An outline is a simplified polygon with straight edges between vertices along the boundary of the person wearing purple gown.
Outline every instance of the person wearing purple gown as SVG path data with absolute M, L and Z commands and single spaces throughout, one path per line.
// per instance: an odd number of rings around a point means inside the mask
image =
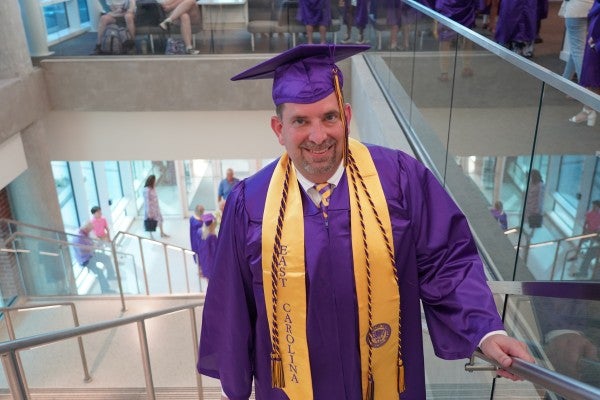
M 468 28 L 475 28 L 476 14 L 478 4 L 477 0 L 436 0 L 436 10 L 441 14 L 461 24 Z M 450 57 L 448 55 L 450 51 L 451 42 L 457 38 L 456 32 L 439 23 L 435 32 L 439 41 L 440 61 L 440 75 L 437 79 L 442 82 L 449 82 Z M 462 60 L 463 64 L 462 69 L 461 76 L 465 78 L 469 78 L 475 75 L 471 66 L 471 59 L 469 54 L 472 48 L 472 43 L 461 36 L 459 40 L 461 49 Z
M 579 80 L 579 84 L 600 95 L 600 0 L 596 0 L 589 12 L 588 17 L 588 32 L 586 44 L 584 52 L 581 76 Z M 595 125 L 598 110 L 594 110 L 588 106 L 584 106 L 581 112 L 570 118 L 570 122 L 579 123 L 586 122 L 590 127 Z
M 495 41 L 502 45 L 519 54 L 529 58 L 533 56 L 534 42 L 536 37 L 537 21 L 538 0 L 492 0 L 491 13 L 491 24 L 495 33 Z
M 203 276 L 210 280 L 214 270 L 216 246 L 217 246 L 217 236 L 215 232 L 217 224 L 214 215 L 209 213 L 202 216 L 203 226 L 200 239 L 198 245 L 198 254 L 199 262 L 202 273 Z
M 326 35 L 328 26 L 330 26 L 332 18 L 331 15 L 331 7 L 330 0 L 299 0 L 299 4 L 297 20 L 304 24 L 306 28 L 307 40 L 308 44 L 312 44 L 314 28 L 318 27 L 320 38 L 320 43 L 323 44 L 326 42 Z
M 510 354 L 532 362 L 524 344 L 506 335 L 484 275 L 483 268 L 466 219 L 430 171 L 413 158 L 400 151 L 348 140 L 348 126 L 353 112 L 340 93 L 344 80 L 335 62 L 364 50 L 369 46 L 300 45 L 235 76 L 232 80 L 273 78 L 273 98 L 277 111 L 270 124 L 279 142 L 287 151 L 282 157 L 239 184 L 227 199 L 215 257 L 219 260 L 208 287 L 204 309 L 197 371 L 220 380 L 225 399 L 248 399 L 254 386 L 257 399 L 336 399 L 359 400 L 372 393 L 374 399 L 425 399 L 425 384 L 420 305 L 422 301 L 436 355 L 446 359 L 467 358 L 477 347 L 507 368 L 511 362 Z M 503 370 L 497 371 L 502 376 L 519 379 Z
M 194 259 L 197 265 L 199 262 L 198 258 L 200 239 L 201 239 L 203 222 L 202 217 L 205 211 L 204 206 L 200 205 L 196 205 L 193 215 L 189 219 L 189 226 L 190 232 L 189 232 L 191 248 L 194 253 Z
M 342 42 L 343 43 L 350 43 L 352 40 L 352 27 L 356 26 L 358 33 L 358 38 L 356 42 L 358 44 L 365 43 L 364 30 L 368 21 L 368 15 L 367 0 L 340 0 L 339 4 L 343 11 L 343 19 L 346 26 L 346 35 Z
M 537 43 L 541 43 L 544 41 L 540 35 L 541 29 L 541 24 L 542 20 L 548 18 L 549 4 L 549 0 L 537 0 L 537 9 L 536 32 L 536 36 L 534 42 Z

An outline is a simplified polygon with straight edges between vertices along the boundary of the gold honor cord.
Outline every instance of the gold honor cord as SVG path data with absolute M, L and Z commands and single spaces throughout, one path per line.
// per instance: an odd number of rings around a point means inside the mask
M 308 348 L 306 322 L 307 310 L 306 279 L 304 235 L 304 219 L 301 190 L 291 161 L 288 155 L 284 154 L 275 168 L 268 188 L 262 225 L 262 266 L 263 288 L 272 344 L 271 361 L 272 387 L 282 389 L 290 400 L 312 400 L 313 391 Z
M 271 338 L 272 344 L 271 363 L 272 387 L 277 388 L 285 388 L 285 383 L 282 360 L 279 344 L 279 335 L 277 314 L 278 298 L 277 293 L 279 256 L 281 253 L 281 240 L 286 204 L 288 196 L 289 178 L 292 163 L 288 162 L 285 168 L 285 175 L 282 192 L 274 244 L 271 267 L 272 293 L 272 321 Z
M 349 152 L 349 164 L 351 173 L 357 177 L 372 209 L 376 220 L 385 243 L 386 249 L 393 269 L 395 281 L 399 288 L 398 273 L 395 261 L 394 253 L 389 236 L 387 235 L 382 221 L 366 186 L 363 178 L 357 167 L 351 152 Z M 398 389 L 398 393 L 403 393 L 405 389 L 405 384 L 404 367 L 402 358 L 401 333 L 401 312 L 399 307 L 398 322 L 398 374 L 397 379 Z M 359 203 L 356 193 L 358 192 L 354 178 L 353 180 L 353 184 L 355 188 L 355 196 L 360 209 L 360 201 Z M 370 316 L 369 324 L 370 332 L 372 328 L 372 321 Z M 366 269 L 369 276 L 370 274 L 370 266 Z M 368 278 L 368 285 L 370 285 L 370 275 Z M 369 307 L 369 314 L 371 314 L 371 307 Z M 369 296 L 371 295 L 371 291 L 369 287 Z M 368 382 L 373 385 L 372 380 Z M 361 219 L 361 226 L 363 223 Z
M 344 135 L 343 152 L 343 160 L 345 168 L 349 166 L 351 179 L 352 183 L 355 188 L 355 195 L 359 212 L 359 217 L 363 235 L 365 234 L 363 214 L 358 197 L 358 191 L 356 187 L 356 181 L 358 180 L 367 198 L 383 237 L 388 255 L 394 272 L 394 278 L 398 289 L 399 285 L 394 254 L 390 239 L 385 230 L 372 198 L 357 167 L 356 163 L 349 150 L 349 131 L 344 108 L 344 102 L 343 93 L 341 89 L 338 66 L 334 66 L 332 71 L 334 91 L 336 94 Z M 398 367 L 397 381 L 398 393 L 402 393 L 405 389 L 404 368 L 402 359 L 401 340 L 401 313 L 398 308 L 398 355 L 397 359 Z M 369 333 L 373 330 L 371 305 L 372 297 L 371 273 L 368 248 L 364 239 L 363 243 L 365 250 L 365 257 L 367 265 L 367 279 L 369 327 Z M 369 345 L 368 365 L 369 364 L 367 391 L 367 399 L 374 399 L 374 385 L 372 373 L 372 349 Z

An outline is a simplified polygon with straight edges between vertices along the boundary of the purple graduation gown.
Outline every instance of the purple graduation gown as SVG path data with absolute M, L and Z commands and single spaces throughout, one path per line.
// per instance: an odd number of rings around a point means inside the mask
M 581 77 L 579 81 L 580 85 L 589 88 L 600 88 L 600 1 L 596 0 L 588 15 L 588 34 L 585 47 L 583 61 Z M 588 43 L 588 42 L 591 37 L 595 44 L 595 48 L 591 48 Z
M 468 28 L 472 28 L 475 26 L 476 16 L 476 11 L 478 4 L 478 0 L 436 0 L 435 7 L 436 11 Z M 453 39 L 456 35 L 456 33 L 442 24 L 438 24 L 438 36 L 440 41 L 445 41 Z
M 407 387 L 400 399 L 421 400 L 425 398 L 424 368 L 420 304 L 422 300 L 435 352 L 440 358 L 453 359 L 469 357 L 485 334 L 503 327 L 484 276 L 482 265 L 465 218 L 435 178 L 422 164 L 402 152 L 369 145 L 389 207 L 400 286 L 402 321 L 402 344 Z M 219 379 L 226 394 L 231 400 L 248 399 L 254 378 L 257 400 L 288 399 L 282 390 L 271 388 L 270 356 L 271 344 L 262 283 L 261 250 L 261 223 L 267 190 L 275 162 L 238 185 L 227 202 L 217 248 L 217 263 L 207 293 L 203 316 L 198 365 L 200 373 Z M 301 188 L 305 228 L 305 257 L 307 276 L 307 333 L 315 400 L 336 399 L 361 400 L 361 388 L 358 321 L 351 248 L 348 185 L 345 173 L 330 197 L 328 228 L 320 211 Z
M 214 269 L 215 257 L 217 242 L 217 236 L 214 234 L 210 234 L 204 239 L 200 239 L 199 246 L 199 253 L 198 251 L 200 265 L 202 272 L 203 276 L 211 280 Z
M 322 26 L 329 26 L 331 23 L 331 9 L 330 0 L 299 0 L 299 5 L 297 18 L 303 25 Z
M 189 220 L 190 236 L 190 242 L 192 251 L 195 253 L 194 258 L 196 262 L 198 262 L 199 246 L 201 238 L 202 229 L 203 221 L 197 219 L 192 215 Z
M 368 22 L 368 8 L 367 6 L 368 0 L 357 0 L 354 12 L 354 20 L 349 22 L 355 26 L 359 29 L 364 29 Z M 350 14 L 349 10 L 352 5 L 352 0 L 346 0 L 344 7 L 344 22 L 348 25 L 347 19 Z
M 533 42 L 536 37 L 538 0 L 502 0 L 499 7 L 498 16 L 498 20 L 496 26 L 495 39 L 499 44 L 506 45 L 512 42 L 529 43 Z

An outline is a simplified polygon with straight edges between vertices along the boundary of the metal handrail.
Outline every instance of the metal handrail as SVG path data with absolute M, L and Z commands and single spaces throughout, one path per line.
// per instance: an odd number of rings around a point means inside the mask
M 473 353 L 473 356 L 481 359 L 491 364 L 497 368 L 501 368 L 530 382 L 552 391 L 562 396 L 571 400 L 596 400 L 600 398 L 600 389 L 567 376 L 525 361 L 512 356 L 512 363 L 510 367 L 504 368 L 496 361 L 488 357 L 478 350 Z M 466 370 L 490 370 L 491 368 L 484 366 L 482 367 L 473 365 L 473 357 L 470 364 L 465 365 Z
M 450 19 L 435 11 L 421 4 L 414 0 L 404 0 L 403 3 L 443 24 L 467 39 L 529 74 L 537 79 L 549 84 L 559 90 L 596 110 L 600 109 L 600 96 L 553 72 L 524 57 L 520 56 L 486 37 L 459 23 Z
M 22 232 L 15 232 L 15 234 L 11 235 L 8 240 L 5 241 L 5 245 L 9 244 L 19 237 L 24 237 L 41 241 L 51 243 L 57 244 L 65 246 L 80 247 L 84 247 L 86 248 L 91 246 L 75 243 L 74 243 L 58 239 L 46 238 L 33 235 Z M 117 258 L 111 241 L 111 252 L 116 275 L 119 293 L 120 298 L 122 307 L 122 311 L 126 311 L 125 301 L 123 289 L 121 280 L 121 276 Z M 104 246 L 92 246 L 96 249 L 100 250 L 104 250 Z
M 118 231 L 111 242 L 113 253 L 116 252 L 117 243 L 119 238 L 126 236 L 137 238 L 139 248 L 145 287 L 146 295 L 150 295 L 147 270 L 142 243 L 143 240 L 162 246 L 166 269 L 169 290 L 169 294 L 173 294 L 169 258 L 167 249 L 172 248 L 181 252 L 183 260 L 185 273 L 187 293 L 190 293 L 190 284 L 188 267 L 186 254 L 195 255 L 193 251 L 183 247 L 156 240 L 132 233 L 123 231 Z M 198 270 L 199 274 L 199 278 L 201 278 L 201 273 L 199 268 Z
M 55 230 L 57 229 L 48 228 L 36 225 L 25 223 L 24 222 L 11 219 L 7 218 L 0 218 L 0 223 L 7 223 L 10 227 L 10 224 L 31 228 L 42 231 L 60 234 L 67 235 L 77 235 L 75 234 L 69 233 L 65 231 Z M 11 233 L 15 233 L 12 230 L 11 231 Z
M 204 305 L 204 300 L 196 303 L 167 308 L 160 310 L 122 318 L 101 322 L 34 336 L 12 340 L 8 342 L 0 343 L 0 353 L 12 396 L 16 400 L 25 400 L 29 398 L 23 372 L 19 370 L 17 359 L 19 351 L 39 346 L 57 342 L 135 323 L 137 324 L 145 378 L 147 394 L 149 399 L 155 399 L 153 380 L 145 324 L 146 320 L 186 310 L 190 312 L 190 317 L 194 354 L 198 354 L 198 347 L 199 339 L 196 321 L 196 308 Z M 203 399 L 201 380 L 197 374 L 197 385 L 199 400 Z
M 36 305 L 28 305 L 12 307 L 0 307 L 0 313 L 4 314 L 8 335 L 10 340 L 15 340 L 16 336 L 14 326 L 10 312 L 24 310 L 35 310 L 52 308 L 66 306 L 70 307 L 74 325 L 76 327 L 80 326 L 78 315 L 75 303 L 71 302 L 55 302 Z M 92 381 L 92 378 L 89 371 L 82 338 L 77 336 L 79 350 L 84 376 L 84 382 L 88 383 Z M 22 361 L 17 353 L 16 356 L 17 367 L 22 374 L 24 383 L 27 381 L 23 370 Z M 25 384 L 25 388 L 27 391 L 27 387 Z
M 487 283 L 493 294 L 504 295 L 543 297 L 592 301 L 600 301 L 600 282 L 562 281 L 488 281 Z
M 550 280 L 552 280 L 554 276 L 556 269 L 559 251 L 563 242 L 568 242 L 587 239 L 596 238 L 600 237 L 600 234 L 596 233 L 591 233 L 587 234 L 584 234 L 567 237 L 540 242 L 532 243 L 528 242 L 526 246 L 527 252 L 527 257 L 529 253 L 529 249 L 533 248 L 549 246 L 555 244 L 556 244 L 556 248 L 551 269 L 550 276 Z M 563 268 L 562 275 L 564 275 L 564 263 Z M 527 258 L 524 259 L 527 260 Z

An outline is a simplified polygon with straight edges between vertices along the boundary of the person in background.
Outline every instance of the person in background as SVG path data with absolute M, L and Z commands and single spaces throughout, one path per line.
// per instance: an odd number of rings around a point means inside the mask
M 156 220 L 160 231 L 160 236 L 164 238 L 170 237 L 164 232 L 163 227 L 163 217 L 160 209 L 159 202 L 157 194 L 155 187 L 156 183 L 156 175 L 149 175 L 145 182 L 143 191 L 144 205 L 144 219 L 151 219 Z
M 529 185 L 526 198 L 525 211 L 525 216 L 531 229 L 531 236 L 533 236 L 536 228 L 540 228 L 542 226 L 543 218 L 543 213 L 544 195 L 545 189 L 543 180 L 540 171 L 536 169 L 532 169 L 529 178 Z
M 504 231 L 507 230 L 508 223 L 507 222 L 507 216 L 503 209 L 503 203 L 500 201 L 495 201 L 494 206 L 491 210 L 492 215 L 498 222 Z
M 202 219 L 204 224 L 202 230 L 201 239 L 199 243 L 199 259 L 201 271 L 203 276 L 210 280 L 214 271 L 216 247 L 217 247 L 216 222 L 214 215 L 208 213 L 203 215 Z
M 75 257 L 79 265 L 86 268 L 95 274 L 97 277 L 102 293 L 115 293 L 109 286 L 108 280 L 117 279 L 111 257 L 98 250 L 97 252 L 93 241 L 89 235 L 93 228 L 93 223 L 89 222 L 79 229 L 78 235 L 74 238 L 73 242 L 75 246 L 73 245 Z M 103 264 L 107 272 L 107 277 L 105 277 L 103 271 L 95 264 L 99 262 Z
M 537 43 L 543 43 L 543 38 L 540 36 L 542 20 L 548 18 L 549 4 L 548 0 L 537 0 L 537 17 L 536 32 L 536 36 L 534 42 Z
M 365 43 L 364 30 L 368 22 L 368 15 L 367 0 L 340 0 L 339 5 L 343 10 L 343 20 L 346 26 L 346 35 L 344 39 L 342 39 L 342 43 L 352 43 L 352 27 L 356 26 L 359 34 L 356 43 L 359 44 Z
M 214 215 L 215 217 L 216 222 L 217 226 L 217 232 L 220 227 L 221 222 L 224 209 L 226 204 L 226 200 L 222 199 L 218 202 L 218 208 Z
M 574 72 L 580 80 L 582 69 L 587 32 L 587 16 L 593 4 L 593 0 L 564 0 L 559 11 L 558 15 L 565 19 L 565 40 L 568 44 L 569 50 L 568 58 L 562 76 L 566 79 L 572 79 Z
M 101 54 L 101 41 L 107 26 L 111 24 L 118 24 L 124 21 L 131 38 L 123 43 L 123 47 L 127 50 L 133 49 L 135 46 L 135 22 L 136 0 L 105 0 L 110 10 L 108 11 L 104 11 L 99 20 L 97 31 L 97 39 L 95 48 L 93 54 Z M 99 2 L 100 9 L 103 9 L 102 5 Z
M 588 34 L 585 47 L 582 66 L 581 76 L 579 80 L 579 84 L 597 94 L 600 94 L 600 0 L 596 0 L 589 12 L 588 17 Z M 593 127 L 596 122 L 598 110 L 594 110 L 588 106 L 584 106 L 582 110 L 576 115 L 570 118 L 569 122 L 578 123 L 586 122 L 587 126 Z
M 190 240 L 191 248 L 194 253 L 194 259 L 198 265 L 199 261 L 199 257 L 198 259 L 200 243 L 202 232 L 203 220 L 202 218 L 205 211 L 204 206 L 200 205 L 196 205 L 193 215 L 189 219 Z
M 198 50 L 193 48 L 192 41 L 192 25 L 200 23 L 201 19 L 200 9 L 195 0 L 162 0 L 161 3 L 162 7 L 169 16 L 159 24 L 160 28 L 166 32 L 170 31 L 170 25 L 174 23 L 180 23 L 181 35 L 186 47 L 186 53 L 192 55 L 196 55 L 200 53 Z
M 536 37 L 538 0 L 492 0 L 490 12 L 490 25 L 495 33 L 495 41 L 516 53 L 525 57 L 529 58 L 533 57 L 534 43 Z
M 451 42 L 456 41 L 460 42 L 463 65 L 461 76 L 465 78 L 471 78 L 474 74 L 470 64 L 470 52 L 472 48 L 472 42 L 462 37 L 458 38 L 458 35 L 452 30 L 441 24 L 437 24 L 437 28 L 433 31 L 439 41 L 440 59 L 440 75 L 437 79 L 441 82 L 448 82 L 449 78 L 450 58 L 447 54 L 450 52 Z M 468 28 L 475 28 L 476 14 L 476 10 L 478 5 L 477 0 L 436 0 L 435 7 L 438 12 Z
M 226 171 L 226 176 L 220 183 L 218 189 L 218 196 L 217 201 L 226 200 L 229 194 L 233 188 L 239 181 L 239 179 L 235 178 L 233 169 L 229 168 Z
M 110 236 L 110 232 L 107 221 L 102 215 L 101 207 L 95 206 L 91 208 L 92 219 L 91 217 L 91 223 L 92 223 L 95 236 L 99 239 L 109 242 L 111 241 Z
M 320 43 L 323 44 L 326 42 L 326 37 L 327 29 L 330 25 L 332 20 L 331 13 L 331 7 L 330 0 L 299 0 L 299 6 L 297 18 L 298 21 L 305 25 L 308 44 L 313 44 L 313 36 L 314 28 L 318 27 L 320 38 Z
M 512 363 L 511 355 L 533 362 L 524 343 L 506 335 L 485 275 L 468 222 L 434 175 L 415 159 L 398 150 L 363 144 L 348 137 L 353 110 L 342 98 L 343 76 L 336 62 L 370 48 L 363 45 L 299 45 L 235 76 L 232 80 L 272 78 L 275 113 L 269 122 L 278 142 L 286 149 L 280 158 L 236 185 L 228 197 L 216 250 L 218 265 L 212 273 L 204 307 L 197 371 L 220 380 L 226 398 L 248 399 L 254 387 L 256 397 L 264 400 L 299 399 L 425 399 L 425 382 L 421 308 L 422 304 L 436 355 L 446 359 L 468 358 L 477 347 L 506 368 Z M 514 380 L 519 378 L 501 369 L 495 373 Z
M 600 233 L 600 200 L 594 200 L 592 203 L 592 209 L 586 213 L 582 235 L 597 233 Z M 591 261 L 590 257 L 594 254 L 595 250 L 591 252 L 588 250 L 584 259 L 584 261 L 578 271 L 571 275 L 575 277 L 587 277 L 588 272 Z M 584 242 L 588 242 L 590 250 L 594 247 L 599 245 L 600 241 L 597 236 L 592 238 L 580 240 L 575 255 L 568 260 L 571 261 L 576 260 Z

